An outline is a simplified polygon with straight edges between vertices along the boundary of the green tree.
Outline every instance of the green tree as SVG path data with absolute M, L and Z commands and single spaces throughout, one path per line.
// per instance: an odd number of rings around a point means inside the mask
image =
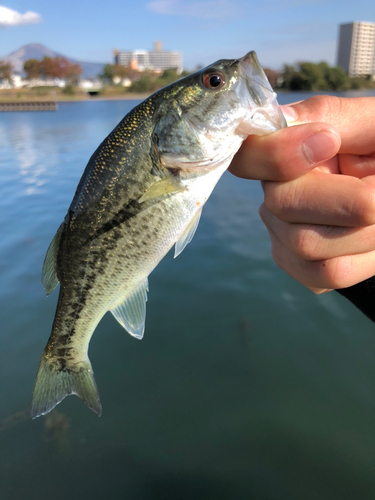
M 332 67 L 324 61 L 319 63 L 303 62 L 298 63 L 297 67 L 285 65 L 282 74 L 283 82 L 282 87 L 291 90 L 309 91 L 328 90 L 332 90 L 336 91 L 348 88 L 350 84 L 347 76 L 343 69 L 338 67 Z
M 342 68 L 338 67 L 328 67 L 326 74 L 326 81 L 329 89 L 336 91 L 342 90 L 349 87 L 349 80 L 347 74 Z
M 133 84 L 129 87 L 129 91 L 133 92 L 144 93 L 149 92 L 153 90 L 153 84 L 155 79 L 148 73 L 142 73 L 137 81 L 133 82 Z
M 296 71 L 293 65 L 284 64 L 281 76 L 282 78 L 282 88 L 289 89 L 291 89 L 291 83 L 293 79 L 296 75 Z
M 163 72 L 155 81 L 153 86 L 153 90 L 156 90 L 172 83 L 179 79 L 180 77 L 175 70 L 171 69 L 167 69 L 163 71 Z
M 4 79 L 9 81 L 11 78 L 13 73 L 13 69 L 12 64 L 4 61 L 0 61 L 0 79 Z
M 39 77 L 40 75 L 40 61 L 39 61 L 35 59 L 30 59 L 26 61 L 25 60 L 23 67 L 24 70 L 28 79 L 35 79 Z
M 302 78 L 302 90 L 309 90 L 313 91 L 322 90 L 326 87 L 326 83 L 324 77 L 324 66 L 323 66 L 309 62 L 302 62 L 297 66 L 299 66 L 298 71 Z
M 106 81 L 112 82 L 112 81 L 114 75 L 113 70 L 114 72 L 114 65 L 109 63 L 104 66 L 102 74 L 101 73 L 100 78 Z

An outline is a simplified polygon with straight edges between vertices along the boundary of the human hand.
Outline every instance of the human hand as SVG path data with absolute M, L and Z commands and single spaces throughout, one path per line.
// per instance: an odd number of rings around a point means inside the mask
M 265 197 L 260 214 L 270 234 L 272 245 L 272 254 L 276 263 L 289 274 L 316 293 L 351 286 L 375 274 L 375 98 L 359 98 L 353 99 L 324 96 L 317 96 L 283 109 L 290 125 L 296 125 L 262 137 L 252 136 L 247 139 L 233 161 L 229 170 L 236 175 L 245 178 L 262 180 Z

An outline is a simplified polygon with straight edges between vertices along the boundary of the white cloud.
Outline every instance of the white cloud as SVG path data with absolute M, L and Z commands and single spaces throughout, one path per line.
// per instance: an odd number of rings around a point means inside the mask
M 26 13 L 22 14 L 16 11 L 0 5 L 0 27 L 5 27 L 21 25 L 30 24 L 35 24 L 41 22 L 42 19 L 40 15 L 36 13 L 31 11 L 27 11 Z
M 184 3 L 179 0 L 155 0 L 146 5 L 148 9 L 159 14 L 168 15 L 174 15 L 200 18 L 207 19 L 230 18 L 236 17 L 240 14 L 240 10 L 235 3 L 229 0 L 222 0 Z

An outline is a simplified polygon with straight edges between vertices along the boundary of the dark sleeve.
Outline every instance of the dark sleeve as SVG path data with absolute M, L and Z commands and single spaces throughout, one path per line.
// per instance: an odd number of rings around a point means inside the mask
M 346 288 L 336 290 L 339 293 L 345 297 L 349 300 L 366 315 L 373 321 L 375 322 L 375 276 L 370 278 L 353 286 Z

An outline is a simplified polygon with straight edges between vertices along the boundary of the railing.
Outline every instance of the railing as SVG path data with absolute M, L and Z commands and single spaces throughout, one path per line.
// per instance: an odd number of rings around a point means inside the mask
M 55 111 L 59 108 L 57 102 L 53 101 L 24 101 L 14 102 L 8 101 L 10 102 L 0 102 L 0 112 L 5 111 Z

